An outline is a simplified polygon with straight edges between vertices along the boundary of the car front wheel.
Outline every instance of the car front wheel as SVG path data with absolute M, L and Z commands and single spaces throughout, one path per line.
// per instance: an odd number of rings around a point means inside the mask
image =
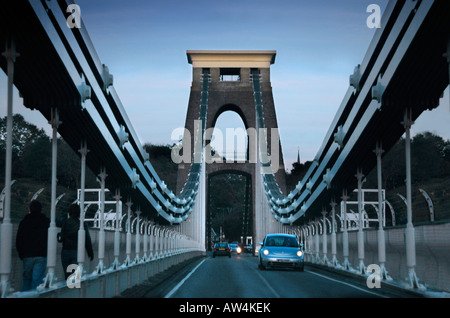
M 264 266 L 264 264 L 263 266 L 261 262 L 259 262 L 258 268 L 261 270 L 265 270 L 266 268 Z

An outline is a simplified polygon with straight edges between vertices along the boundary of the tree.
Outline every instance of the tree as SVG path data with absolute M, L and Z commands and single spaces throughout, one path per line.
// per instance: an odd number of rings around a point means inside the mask
M 246 207 L 246 195 L 251 196 L 251 193 L 247 193 L 246 184 L 246 177 L 240 174 L 230 173 L 213 176 L 209 181 L 208 197 L 208 213 L 210 213 L 211 225 L 214 230 L 218 232 L 221 226 L 226 236 L 226 240 L 231 241 L 240 241 L 240 237 L 243 233 L 244 212 L 248 213 L 246 222 L 250 222 L 251 214 L 251 206 Z
M 13 118 L 13 155 L 12 162 L 14 178 L 27 177 L 39 182 L 49 183 L 51 178 L 51 171 L 52 149 L 50 138 L 45 134 L 44 130 L 30 123 L 25 121 L 22 115 L 16 114 Z M 80 160 L 77 154 L 61 137 L 58 141 L 58 150 L 57 173 L 58 184 L 73 189 L 79 188 L 80 172 Z M 3 172 L 4 170 L 6 142 L 6 117 L 0 120 L 0 164 Z M 95 177 L 91 171 L 87 168 L 86 175 L 86 184 L 96 187 Z
M 296 186 L 299 181 L 301 181 L 312 163 L 311 161 L 307 161 L 303 164 L 297 161 L 292 164 L 292 168 L 290 172 L 286 172 L 286 187 L 288 192 L 292 191 Z
M 174 163 L 171 157 L 172 146 L 168 145 L 157 145 L 148 143 L 144 145 L 145 150 L 149 153 L 150 161 L 153 167 L 163 181 L 165 182 L 169 189 L 171 189 L 175 192 L 176 187 L 177 183 L 177 179 L 178 165 Z
M 21 156 L 25 147 L 28 143 L 32 143 L 39 139 L 43 137 L 47 137 L 45 131 L 32 124 L 25 121 L 24 117 L 20 114 L 14 114 L 13 117 L 13 126 L 12 130 L 13 138 L 12 146 L 13 152 L 17 156 Z M 0 119 L 0 149 L 4 150 L 6 149 L 7 127 L 7 117 L 5 117 Z
M 40 182 L 50 182 L 51 176 L 51 142 L 47 135 L 36 140 L 35 142 L 27 144 L 24 149 L 22 158 L 23 170 L 23 176 L 33 179 Z
M 405 153 L 405 141 L 402 137 L 384 156 L 382 162 L 383 180 L 384 184 L 383 188 L 388 190 L 404 185 L 405 180 L 406 176 Z M 376 179 L 376 170 L 374 167 L 373 171 Z
M 23 165 L 21 161 L 24 150 L 28 145 L 32 144 L 41 139 L 48 138 L 43 129 L 40 129 L 36 126 L 30 123 L 26 122 L 23 116 L 19 114 L 13 115 L 12 140 L 12 174 L 14 178 L 22 175 Z M 0 164 L 3 175 L 5 163 L 6 144 L 7 134 L 7 116 L 0 118 Z
M 446 141 L 441 137 L 429 132 L 424 132 L 415 136 L 411 142 L 411 159 L 412 183 L 423 183 L 434 178 L 443 178 L 450 175 L 450 141 Z M 406 175 L 405 150 L 405 141 L 402 137 L 385 155 L 382 160 L 383 166 L 383 188 L 389 190 L 404 186 Z M 368 182 L 365 186 L 372 187 L 376 187 L 376 168 L 374 168 L 368 176 Z
M 424 132 L 426 133 L 419 134 L 414 137 L 411 145 L 413 154 L 412 155 L 412 171 L 414 171 L 414 182 L 423 182 L 431 178 L 435 178 L 440 176 L 440 170 L 442 158 L 441 154 L 439 150 L 444 143 L 442 138 L 429 132 Z

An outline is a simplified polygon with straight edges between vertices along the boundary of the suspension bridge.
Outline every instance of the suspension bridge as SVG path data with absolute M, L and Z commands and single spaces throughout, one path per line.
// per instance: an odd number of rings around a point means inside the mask
M 276 51 L 187 51 L 188 62 L 193 65 L 193 77 L 186 126 L 190 136 L 182 139 L 185 159 L 179 166 L 177 189 L 170 189 L 152 165 L 114 88 L 113 77 L 98 56 L 82 21 L 80 28 L 69 27 L 67 7 L 73 2 L 61 0 L 41 1 L 9 1 L 0 12 L 0 43 L 5 43 L 0 65 L 8 77 L 8 104 L 5 178 L 2 207 L 0 270 L 2 297 L 112 297 L 162 271 L 187 259 L 206 254 L 210 246 L 211 232 L 207 227 L 208 176 L 224 171 L 239 170 L 251 179 L 251 210 L 253 218 L 253 253 L 258 253 L 258 243 L 270 232 L 294 233 L 304 245 L 307 262 L 362 275 L 369 275 L 368 264 L 379 264 L 383 281 L 403 280 L 409 290 L 421 290 L 426 285 L 448 293 L 450 281 L 447 244 L 450 240 L 447 222 L 415 228 L 412 217 L 410 128 L 424 111 L 436 108 L 443 92 L 449 84 L 450 40 L 450 4 L 446 1 L 390 1 L 364 58 L 349 77 L 349 87 L 310 168 L 292 191 L 287 193 L 282 173 L 284 167 L 270 82 L 270 67 L 275 61 Z M 41 286 L 32 292 L 21 293 L 14 242 L 17 225 L 11 222 L 11 195 L 12 95 L 13 85 L 18 89 L 27 108 L 39 111 L 52 127 L 52 158 L 51 205 L 46 276 Z M 80 288 L 69 287 L 59 268 L 56 215 L 57 133 L 79 154 L 81 165 L 81 188 L 77 200 L 81 210 L 78 251 L 80 274 Z M 382 185 L 381 157 L 394 146 L 405 135 L 407 225 L 385 229 L 386 202 Z M 233 109 L 243 118 L 252 144 L 243 163 L 211 163 L 208 134 L 221 112 Z M 100 182 L 96 227 L 90 229 L 96 251 L 95 267 L 86 260 L 84 250 L 85 167 L 98 174 Z M 376 228 L 368 228 L 364 214 L 363 184 L 365 175 L 377 168 L 378 185 L 376 201 L 371 202 L 377 209 Z M 114 195 L 115 210 L 110 219 L 105 212 L 105 191 Z M 357 213 L 347 213 L 349 196 L 355 189 L 357 193 Z M 426 253 L 432 253 L 440 270 L 429 273 Z M 231 82 L 223 82 L 224 76 L 231 76 Z

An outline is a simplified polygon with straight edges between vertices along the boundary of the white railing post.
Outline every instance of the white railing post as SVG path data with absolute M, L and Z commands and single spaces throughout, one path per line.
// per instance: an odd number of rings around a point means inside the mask
M 140 240 L 141 236 L 140 231 L 140 216 L 142 212 L 141 212 L 139 208 L 137 208 L 139 209 L 135 212 L 137 216 L 136 230 L 135 237 L 135 258 L 134 262 L 135 264 L 139 264 L 141 262 L 140 255 Z
M 149 254 L 149 260 L 154 260 L 155 256 L 153 252 L 154 252 L 154 230 L 155 226 L 154 225 L 150 225 L 150 230 L 149 235 L 150 235 L 149 239 L 150 243 Z
M 415 240 L 415 230 L 412 221 L 412 205 L 411 182 L 411 149 L 410 130 L 413 123 L 411 116 L 412 116 L 411 111 L 405 110 L 404 119 L 403 124 L 406 132 L 405 141 L 406 172 L 406 180 L 407 210 L 407 223 L 405 231 L 406 255 L 406 259 L 408 271 L 408 279 L 411 287 L 415 288 L 419 287 L 418 279 L 415 272 L 416 259 Z
M 15 50 L 15 44 L 13 40 L 11 40 L 6 44 L 5 51 L 2 55 L 7 59 L 7 75 L 8 79 L 7 88 L 7 114 L 6 137 L 5 177 L 5 193 L 3 221 L 0 227 L 0 265 L 1 287 L 1 298 L 6 297 L 9 292 L 10 286 L 9 280 L 11 271 L 12 261 L 13 226 L 11 222 L 11 217 L 10 213 L 11 209 L 11 190 L 12 168 L 12 147 L 13 111 L 13 90 L 14 68 L 15 59 L 20 55 Z
M 169 257 L 172 256 L 172 230 L 168 230 L 167 239 L 167 248 L 168 252 L 167 254 Z
M 105 170 L 106 169 L 102 168 L 99 175 L 100 179 L 101 186 L 100 199 L 100 211 L 99 220 L 100 226 L 98 242 L 98 259 L 99 261 L 96 269 L 96 273 L 99 274 L 103 273 L 105 267 L 104 263 L 105 251 L 105 238 L 106 240 L 105 233 L 104 225 L 105 196 L 105 183 L 107 175 Z
M 309 250 L 308 237 L 309 233 L 309 229 L 307 224 L 306 223 L 303 227 L 304 240 L 303 245 L 304 243 L 305 260 L 306 260 L 306 256 Z
M 337 255 L 337 251 L 336 234 L 336 224 L 335 217 L 336 219 L 335 210 L 337 203 L 333 200 L 330 205 L 331 205 L 332 211 L 332 220 L 331 239 L 331 246 L 332 252 L 331 250 L 332 256 L 332 265 L 334 266 L 338 266 L 338 263 L 336 255 Z
M 162 232 L 162 242 L 161 242 L 162 244 L 163 258 L 166 258 L 167 256 L 167 230 L 165 227 Z
M 181 237 L 179 232 L 177 232 L 174 239 L 174 246 L 175 254 L 178 255 L 180 254 L 180 248 L 179 244 L 180 244 Z
M 342 198 L 343 202 L 342 207 L 342 212 L 344 217 L 343 228 L 343 259 L 344 257 L 343 268 L 349 270 L 351 267 L 349 261 L 349 240 L 347 227 L 348 223 L 347 216 L 347 203 L 348 197 L 346 188 L 345 190 L 344 188 Z
M 120 189 L 116 189 L 114 198 L 116 201 L 116 209 L 115 222 L 114 243 L 114 260 L 112 266 L 113 270 L 118 269 L 119 265 L 120 249 L 120 227 L 119 218 L 122 214 L 121 204 L 120 200 L 121 198 L 120 193 Z
M 358 246 L 358 256 L 359 262 L 358 269 L 361 274 L 365 274 L 366 270 L 365 269 L 364 261 L 365 255 L 364 247 L 363 218 L 363 206 L 362 199 L 363 201 L 362 194 L 362 184 L 364 176 L 361 169 L 357 169 L 357 173 L 356 176 L 358 184 L 358 216 L 359 214 L 358 221 L 359 221 L 357 238 Z
M 143 222 L 143 229 L 144 229 L 142 234 L 143 236 L 143 255 L 142 260 L 143 262 L 147 262 L 148 260 L 148 221 L 146 218 Z
M 327 253 L 327 235 L 326 230 L 327 232 L 326 221 L 326 215 L 327 213 L 324 209 L 321 213 L 323 217 L 323 224 L 324 224 L 322 236 L 323 240 L 323 264 L 328 264 Z
M 377 157 L 377 168 L 378 202 L 378 229 L 377 233 L 378 251 L 378 257 L 380 268 L 381 279 L 390 279 L 385 266 L 386 261 L 385 240 L 384 226 L 383 221 L 383 217 L 385 212 L 384 209 L 382 187 L 382 159 L 381 157 L 384 152 L 382 148 L 381 142 L 377 142 L 375 151 L 374 151 Z
M 86 158 L 88 151 L 86 142 L 82 142 L 79 152 L 81 155 L 81 168 L 80 197 L 79 201 L 80 215 L 80 225 L 78 233 L 77 254 L 77 260 L 79 268 L 79 272 L 83 275 L 84 270 L 85 256 L 85 246 L 86 230 L 84 226 L 84 222 L 85 216 L 84 212 L 85 200 L 85 186 L 86 164 Z
M 131 263 L 131 239 L 132 241 L 131 232 L 131 209 L 132 203 L 130 200 L 126 202 L 127 208 L 127 225 L 126 244 L 126 258 L 123 265 L 128 267 Z
M 160 240 L 160 232 L 161 230 L 160 226 L 157 226 L 155 234 L 155 251 L 156 255 L 155 255 L 157 260 L 159 260 L 161 257 Z
M 55 279 L 56 256 L 57 250 L 57 234 L 58 230 L 56 226 L 56 196 L 57 174 L 57 129 L 61 123 L 59 120 L 59 114 L 57 109 L 52 109 L 51 114 L 51 121 L 49 122 L 52 126 L 52 164 L 51 187 L 51 205 L 50 226 L 48 230 L 47 262 L 47 274 L 44 280 L 43 286 L 47 288 L 53 287 L 53 283 Z
M 310 222 L 310 236 L 309 240 L 310 250 L 310 258 L 312 263 L 314 261 L 314 257 L 315 251 L 314 252 L 315 246 L 315 238 L 316 228 L 313 222 Z
M 305 227 L 304 225 L 300 228 L 301 238 L 301 242 L 303 245 L 303 250 L 305 254 L 307 249 L 306 242 L 306 236 Z
M 164 234 L 163 238 L 164 236 L 163 245 L 164 253 L 164 257 L 167 258 L 168 254 L 168 230 L 166 227 L 164 230 Z
M 309 258 L 311 261 L 312 262 L 313 245 L 312 241 L 313 231 L 313 227 L 310 222 L 307 226 L 308 230 L 308 235 L 307 239 L 308 243 L 307 242 L 308 248 L 308 252 Z
M 315 249 L 316 255 L 315 259 L 316 263 L 320 263 L 320 226 L 319 221 L 315 220 L 314 224 L 316 228 L 315 235 Z

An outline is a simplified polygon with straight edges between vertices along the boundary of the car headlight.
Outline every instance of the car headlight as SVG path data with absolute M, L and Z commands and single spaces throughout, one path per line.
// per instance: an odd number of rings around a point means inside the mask
M 267 256 L 269 254 L 269 250 L 267 249 L 266 248 L 263 252 L 263 254 Z
M 242 251 L 240 247 L 237 247 L 236 249 L 237 253 L 241 253 L 241 251 Z
M 297 254 L 298 258 L 299 257 L 303 256 L 303 252 L 302 251 L 298 251 Z

